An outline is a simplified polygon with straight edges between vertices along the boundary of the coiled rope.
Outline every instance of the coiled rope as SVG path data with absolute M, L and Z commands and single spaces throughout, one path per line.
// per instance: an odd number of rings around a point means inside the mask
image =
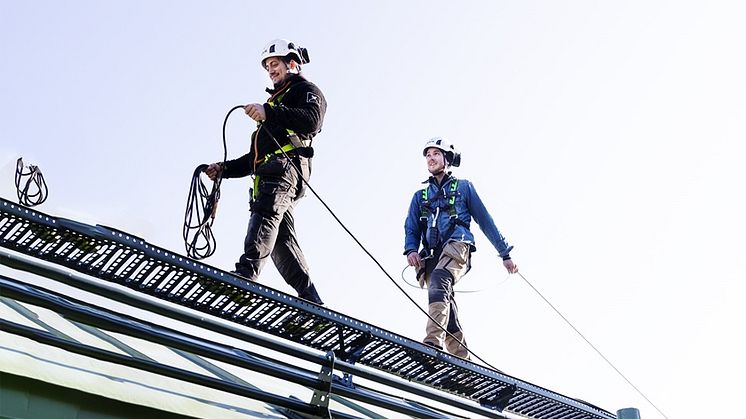
M 17 190 L 17 194 L 20 204 L 31 207 L 41 204 L 46 201 L 48 194 L 48 188 L 42 173 L 38 166 L 32 165 L 28 165 L 25 171 L 22 157 L 17 160 L 15 175 L 15 185 Z
M 202 175 L 209 165 L 201 164 L 194 170 L 187 199 L 182 233 L 187 255 L 195 259 L 204 259 L 214 254 L 217 245 L 215 237 L 212 231 L 212 227 L 216 214 L 220 197 L 220 188 L 223 176 L 221 170 L 218 174 L 209 193 L 206 185 L 202 180 Z M 226 126 L 229 117 L 233 111 L 245 107 L 242 105 L 236 105 L 226 115 L 223 123 L 222 132 L 223 150 L 224 150 L 222 163 L 224 167 L 227 158 Z

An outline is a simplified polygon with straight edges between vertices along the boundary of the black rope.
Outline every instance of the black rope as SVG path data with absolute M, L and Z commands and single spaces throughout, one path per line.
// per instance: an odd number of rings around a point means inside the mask
M 342 228 L 385 275 L 413 305 L 445 332 L 450 337 L 458 341 L 456 337 L 443 327 L 406 292 L 370 252 L 344 224 L 304 177 L 301 170 L 284 150 L 278 141 L 264 125 L 260 123 L 258 129 L 264 129 L 268 136 L 272 139 L 306 186 Z M 629 384 L 664 417 L 667 416 L 654 404 L 593 345 L 579 332 L 577 328 L 548 301 L 520 272 L 520 277 L 564 320 Z M 213 190 L 203 206 L 203 223 L 207 224 L 206 214 L 210 214 L 213 220 L 219 196 L 219 185 L 222 178 L 222 170 L 213 186 Z M 206 187 L 202 184 L 195 186 L 194 178 L 199 179 L 199 174 L 205 170 L 208 165 L 201 165 L 195 171 L 192 188 L 200 191 L 200 196 L 206 196 Z M 225 138 L 225 126 L 229 115 L 236 109 L 244 107 L 243 105 L 237 105 L 228 112 L 223 125 L 224 163 L 227 157 L 227 150 Z M 502 372 L 496 368 L 465 346 L 466 351 L 487 366 L 498 372 Z M 214 252 L 214 239 L 211 233 L 203 235 L 208 242 L 212 238 L 212 252 Z M 402 272 L 402 278 L 408 285 L 413 286 L 404 277 L 406 266 Z M 216 197 L 211 202 L 209 197 Z M 498 285 L 506 282 L 507 278 Z M 192 190 L 189 195 L 192 196 Z M 187 224 L 185 221 L 185 230 Z M 210 232 L 208 227 L 206 231 Z
M 28 165 L 28 170 L 24 172 L 24 166 L 22 158 L 18 158 L 15 173 L 15 185 L 17 190 L 17 194 L 20 204 L 31 207 L 41 204 L 46 201 L 48 194 L 48 188 L 41 171 L 38 166 L 32 165 Z
M 343 223 L 303 176 L 301 171 L 283 149 L 277 140 L 263 124 L 260 125 L 275 143 L 285 156 L 308 188 L 327 210 L 337 222 L 369 257 L 398 289 L 428 318 L 450 337 L 458 342 L 458 339 L 441 325 L 410 296 L 394 279 L 379 262 Z M 665 418 L 668 417 L 625 376 L 594 346 L 562 314 L 520 273 L 518 273 L 520 277 L 534 289 L 541 297 L 546 302 L 600 355 L 603 359 Z M 501 372 L 470 349 L 464 346 L 467 352 L 486 365 L 496 371 Z
M 188 196 L 182 232 L 186 250 L 188 256 L 197 259 L 202 259 L 211 256 L 216 251 L 216 241 L 211 228 L 215 218 L 220 197 L 220 188 L 223 176 L 223 170 L 220 170 L 209 193 L 206 186 L 202 180 L 201 176 L 209 166 L 203 163 L 194 170 Z M 226 126 L 229 117 L 232 112 L 245 106 L 237 105 L 226 114 L 222 128 L 223 154 L 222 167 L 224 168 L 227 157 Z
M 212 191 L 208 193 L 206 185 L 202 182 L 201 175 L 208 166 L 204 164 L 197 167 L 194 171 L 188 196 L 183 229 L 183 234 L 187 255 L 196 259 L 202 259 L 211 256 L 216 250 L 216 241 L 211 229 L 215 216 L 220 193 L 218 179 L 213 184 Z
M 275 143 L 284 156 L 291 164 L 294 169 L 307 187 L 342 228 L 364 252 L 378 267 L 384 274 L 415 307 L 419 310 L 450 337 L 456 341 L 460 341 L 426 311 L 404 290 L 382 265 L 346 226 L 313 188 L 303 175 L 300 169 L 290 157 L 282 148 L 278 141 L 264 124 L 260 124 L 259 129 L 264 129 L 267 134 Z M 487 366 L 498 372 L 503 372 L 493 366 L 464 345 L 466 351 Z

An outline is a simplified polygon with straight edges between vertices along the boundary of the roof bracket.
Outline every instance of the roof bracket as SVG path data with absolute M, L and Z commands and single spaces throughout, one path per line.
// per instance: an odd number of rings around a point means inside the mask
M 363 333 L 357 337 L 345 347 L 343 334 L 341 327 L 339 330 L 339 348 L 335 350 L 336 355 L 342 360 L 349 363 L 354 364 L 360 359 L 365 348 L 372 341 L 372 335 L 369 333 Z
M 503 388 L 497 392 L 492 400 L 480 400 L 480 404 L 481 406 L 497 410 L 497 411 L 501 412 L 507 407 L 517 388 L 515 384 L 510 384 Z
M 343 373 L 343 377 L 334 376 L 334 378 L 335 382 L 345 387 L 354 389 L 355 388 L 355 384 L 353 382 L 353 375 L 348 373 Z
M 317 378 L 323 383 L 323 389 L 315 389 L 310 404 L 320 408 L 321 414 L 319 417 L 326 418 L 331 418 L 329 407 L 329 401 L 332 391 L 332 381 L 335 359 L 334 351 L 329 351 L 326 355 L 327 362 L 323 365 Z

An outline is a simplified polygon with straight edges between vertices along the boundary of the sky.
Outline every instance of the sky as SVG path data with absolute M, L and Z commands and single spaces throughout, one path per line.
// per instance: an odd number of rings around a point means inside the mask
M 49 199 L 37 209 L 50 214 L 127 231 L 159 246 L 184 254 L 181 231 L 191 176 L 196 165 L 222 160 L 222 122 L 233 105 L 266 101 L 270 81 L 258 62 L 261 49 L 273 38 L 287 38 L 308 49 L 311 61 L 302 72 L 325 92 L 328 108 L 322 132 L 316 137 L 311 185 L 399 284 L 424 308 L 427 294 L 403 283 L 403 224 L 410 199 L 428 174 L 420 151 L 432 136 L 446 136 L 462 151 L 462 164 L 453 174 L 472 181 L 503 234 L 515 248 L 511 255 L 525 277 L 657 407 L 652 406 L 567 325 L 519 275 L 507 275 L 495 251 L 477 228 L 473 268 L 458 287 L 479 292 L 458 294 L 461 320 L 471 349 L 492 365 L 516 377 L 612 411 L 635 406 L 644 418 L 733 417 L 746 369 L 743 329 L 746 268 L 745 169 L 746 105 L 745 3 L 734 1 L 462 1 L 272 2 L 237 1 L 0 1 L 0 196 L 15 201 L 14 170 L 17 157 L 40 167 L 49 187 Z M 329 308 L 413 339 L 424 338 L 425 318 L 336 223 L 314 196 L 302 199 L 295 214 L 299 237 L 319 292 Z M 239 256 L 248 219 L 249 178 L 225 180 L 214 228 L 218 251 L 204 262 L 229 271 Z M 251 121 L 236 111 L 227 122 L 228 157 L 247 152 Z M 292 292 L 269 263 L 260 282 L 286 292 Z

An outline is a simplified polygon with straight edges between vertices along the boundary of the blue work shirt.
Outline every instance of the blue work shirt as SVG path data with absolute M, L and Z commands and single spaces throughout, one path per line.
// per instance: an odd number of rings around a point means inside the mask
M 456 214 L 461 223 L 456 224 L 449 237 L 445 237 L 450 229 L 452 223 L 449 212 L 443 209 L 448 207 L 448 189 L 456 178 L 449 173 L 443 179 L 442 185 L 438 185 L 437 181 L 433 176 L 424 182 L 427 186 L 427 196 L 433 208 L 429 213 L 426 226 L 421 223 L 422 207 L 424 199 L 422 190 L 417 191 L 412 198 L 405 224 L 405 254 L 418 250 L 427 226 L 431 226 L 435 215 L 434 207 L 441 207 L 436 224 L 442 244 L 452 241 L 458 241 L 468 243 L 472 251 L 476 250 L 474 238 L 469 228 L 472 218 L 476 221 L 482 231 L 497 251 L 501 257 L 507 257 L 512 249 L 498 229 L 471 182 L 463 179 L 459 179 L 456 187 L 454 205 Z

